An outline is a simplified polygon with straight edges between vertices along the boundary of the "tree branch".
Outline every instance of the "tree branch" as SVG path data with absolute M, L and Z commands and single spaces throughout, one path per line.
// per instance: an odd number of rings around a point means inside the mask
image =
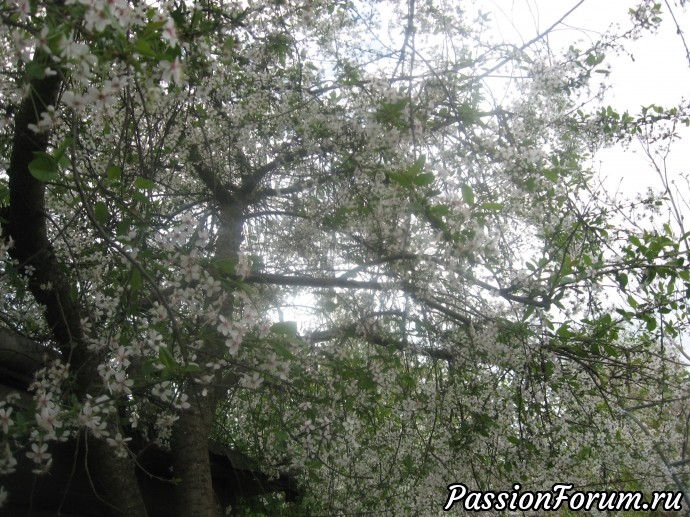
M 292 276 L 264 273 L 254 273 L 244 279 L 245 282 L 250 283 L 290 286 L 316 287 L 319 288 L 331 288 L 338 287 L 346 289 L 354 289 L 381 290 L 394 288 L 389 284 L 383 284 L 373 281 L 362 281 L 350 280 L 339 278 L 321 278 L 309 276 Z
M 401 351 L 407 351 L 446 361 L 451 361 L 455 358 L 452 353 L 446 350 L 429 347 L 418 347 L 410 346 L 409 342 L 406 344 L 403 342 L 381 334 L 362 332 L 358 332 L 356 323 L 345 326 L 314 332 L 308 336 L 308 341 L 312 343 L 319 343 L 329 341 L 339 337 L 354 336 L 374 345 Z
M 213 171 L 202 162 L 201 156 L 196 146 L 192 146 L 189 153 L 190 160 L 193 167 L 198 176 L 209 190 L 217 202 L 222 205 L 231 205 L 236 201 L 230 190 L 222 185 Z

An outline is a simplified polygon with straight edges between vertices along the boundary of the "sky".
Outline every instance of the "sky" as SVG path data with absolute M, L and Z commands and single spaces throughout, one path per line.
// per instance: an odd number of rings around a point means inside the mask
M 684 9 L 676 4 L 676 0 L 662 1 L 662 22 L 657 34 L 646 34 L 641 40 L 626 42 L 625 47 L 629 54 L 609 55 L 604 64 L 611 66 L 610 85 L 604 100 L 620 113 L 627 110 L 633 115 L 639 113 L 641 107 L 655 103 L 666 107 L 676 105 L 690 98 L 690 68 L 682 40 L 676 32 L 676 25 L 668 9 L 669 5 L 680 27 L 688 31 L 687 36 L 690 46 L 690 4 Z M 549 27 L 577 4 L 580 0 L 483 0 L 480 4 L 493 13 L 492 17 L 503 39 L 519 43 L 529 40 Z M 594 40 L 614 23 L 624 28 L 629 26 L 628 9 L 642 0 L 584 0 L 549 37 L 549 43 L 554 47 L 566 48 L 574 41 Z M 601 175 L 608 189 L 618 190 L 629 196 L 644 192 L 650 187 L 659 190 L 662 183 L 637 144 L 625 149 L 615 148 L 602 151 L 593 157 L 592 165 Z M 690 148 L 686 143 L 690 138 L 690 131 L 685 130 L 685 140 L 674 143 L 667 164 L 671 178 L 690 170 Z
M 676 27 L 663 4 L 662 23 L 657 35 L 647 35 L 641 40 L 625 44 L 634 59 L 629 56 L 609 56 L 606 62 L 612 66 L 612 74 L 610 78 L 615 85 L 609 97 L 615 104 L 632 109 L 659 97 L 678 99 L 685 96 L 689 87 L 690 71 L 681 39 L 675 32 Z M 493 11 L 493 16 L 503 38 L 526 41 L 548 28 L 566 12 L 577 4 L 579 0 L 483 0 L 487 7 Z M 548 38 L 553 46 L 566 47 L 575 40 L 596 39 L 597 35 L 607 30 L 611 24 L 619 24 L 624 28 L 629 25 L 628 10 L 637 0 L 585 0 Z M 675 6 L 670 1 L 674 14 L 680 25 L 690 31 L 690 11 Z

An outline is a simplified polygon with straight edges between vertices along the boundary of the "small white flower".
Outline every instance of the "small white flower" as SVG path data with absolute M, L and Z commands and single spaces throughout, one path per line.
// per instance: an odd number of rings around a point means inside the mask
M 159 67 L 161 71 L 161 80 L 165 82 L 173 82 L 174 84 L 181 85 L 183 81 L 182 65 L 177 57 L 173 62 L 167 60 L 163 60 L 159 62 Z
M 242 279 L 246 278 L 251 272 L 251 266 L 249 261 L 249 257 L 244 253 L 238 253 L 238 262 L 235 267 L 235 271 L 238 276 Z
M 163 29 L 162 34 L 162 38 L 168 42 L 172 48 L 177 46 L 179 42 L 174 21 L 172 18 L 168 18 Z
M 198 237 L 195 243 L 196 246 L 200 248 L 205 248 L 209 243 L 209 233 L 207 230 L 203 230 L 198 233 Z
M 222 315 L 218 316 L 220 323 L 218 324 L 217 329 L 223 336 L 229 336 L 233 329 L 233 325 L 231 321 L 230 321 Z
M 103 32 L 107 26 L 111 23 L 109 14 L 105 8 L 105 5 L 101 10 L 91 9 L 87 10 L 84 16 L 85 25 L 87 30 L 92 30 L 96 32 Z
M 112 438 L 106 438 L 107 443 L 116 449 L 116 454 L 120 457 L 127 457 L 127 451 L 126 442 L 131 441 L 131 437 L 125 438 L 119 432 Z
M 229 354 L 233 356 L 237 354 L 239 350 L 241 343 L 241 339 L 228 339 L 224 342 L 228 350 Z
M 121 371 L 116 371 L 112 377 L 112 380 L 108 383 L 108 387 L 111 393 L 120 393 L 131 394 L 131 388 L 135 382 L 131 379 L 128 379 L 125 372 Z
M 101 422 L 101 418 L 97 414 L 97 408 L 95 408 L 91 405 L 90 401 L 87 401 L 82 408 L 79 417 L 79 423 L 85 427 L 92 429 L 97 428 Z
M 164 381 L 152 387 L 152 394 L 157 397 L 164 402 L 168 402 L 172 397 L 173 393 L 170 387 L 170 381 Z
M 188 399 L 188 395 L 183 393 L 178 398 L 176 406 L 182 409 L 189 409 L 191 406 L 189 402 L 187 401 Z
M 71 108 L 75 111 L 80 111 L 84 109 L 89 103 L 87 98 L 74 92 L 71 90 L 66 90 L 62 95 L 62 103 L 69 108 Z
M 246 374 L 242 376 L 241 382 L 242 386 L 248 389 L 256 389 L 263 383 L 263 379 L 258 372 L 254 372 L 250 375 Z
M 40 464 L 50 459 L 51 454 L 47 452 L 48 447 L 47 443 L 38 444 L 36 443 L 32 443 L 31 446 L 32 451 L 26 453 L 27 457 L 33 460 L 35 463 Z
M 4 448 L 0 448 L 0 474 L 5 475 L 12 474 L 15 470 L 17 463 L 17 461 L 12 454 L 12 452 L 10 449 L 9 444 L 5 443 Z
M 302 432 L 309 433 L 313 432 L 315 429 L 315 427 L 311 419 L 307 419 L 302 426 Z
M 114 359 L 120 365 L 125 368 L 129 366 L 130 364 L 128 357 L 131 351 L 123 346 L 120 346 L 118 349 Z
M 50 432 L 54 432 L 54 429 L 62 427 L 62 422 L 58 418 L 58 413 L 57 408 L 54 407 L 50 408 L 42 408 L 40 412 L 35 414 L 35 418 L 38 426 Z
M 31 13 L 31 8 L 29 0 L 15 0 L 15 9 L 19 12 L 22 17 L 28 18 Z
M 8 433 L 9 427 L 13 424 L 13 420 L 10 417 L 14 409 L 10 407 L 6 409 L 4 408 L 0 408 L 0 425 L 5 433 Z

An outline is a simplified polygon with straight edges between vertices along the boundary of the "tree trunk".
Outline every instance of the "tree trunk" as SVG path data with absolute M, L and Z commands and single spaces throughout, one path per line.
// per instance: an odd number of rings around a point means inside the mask
M 88 444 L 88 455 L 87 460 L 89 467 L 89 473 L 92 479 L 98 496 L 102 497 L 108 509 L 107 517 L 148 517 L 135 472 L 135 466 L 129 457 L 123 458 L 119 457 L 115 454 L 114 449 L 103 440 L 90 438 Z
M 174 474 L 180 481 L 177 491 L 177 516 L 182 517 L 218 517 L 220 513 L 215 501 L 209 457 L 208 443 L 218 401 L 227 392 L 227 388 L 210 389 L 205 397 L 201 394 L 202 388 L 189 382 L 186 389 L 191 407 L 181 413 L 179 420 L 175 424 L 171 443 L 174 459 Z M 220 259 L 237 259 L 243 237 L 242 233 L 245 205 L 225 191 L 220 190 L 211 171 L 203 166 L 198 155 L 193 153 L 192 162 L 203 181 L 213 186 L 216 200 L 220 205 L 219 228 L 215 256 Z M 213 358 L 214 343 L 208 342 L 197 352 L 202 365 L 206 356 Z M 231 297 L 220 311 L 230 319 L 234 309 Z
M 177 497 L 177 517 L 218 517 L 219 513 L 215 503 L 210 464 L 208 442 L 213 422 L 217 400 L 215 396 L 210 393 L 204 398 L 196 387 L 191 387 L 187 390 L 191 404 L 191 409 L 183 411 L 173 430 L 171 445 L 173 456 L 174 477 L 180 481 L 176 491 Z

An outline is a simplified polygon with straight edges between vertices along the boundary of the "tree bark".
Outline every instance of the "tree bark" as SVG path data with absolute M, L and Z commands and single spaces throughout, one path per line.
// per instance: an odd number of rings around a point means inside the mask
M 211 473 L 208 442 L 215 414 L 217 398 L 210 393 L 204 397 L 196 387 L 187 390 L 192 405 L 190 409 L 182 412 L 174 428 L 171 443 L 173 454 L 174 477 L 180 481 L 176 491 L 177 497 L 177 517 L 219 517 L 219 510 L 216 506 Z
M 135 464 L 129 457 L 123 458 L 116 455 L 113 448 L 103 440 L 90 438 L 88 444 L 88 453 L 87 460 L 89 467 L 89 473 L 93 481 L 96 492 L 105 502 L 107 507 L 107 517 L 144 517 L 148 515 L 138 483 L 135 471 Z

